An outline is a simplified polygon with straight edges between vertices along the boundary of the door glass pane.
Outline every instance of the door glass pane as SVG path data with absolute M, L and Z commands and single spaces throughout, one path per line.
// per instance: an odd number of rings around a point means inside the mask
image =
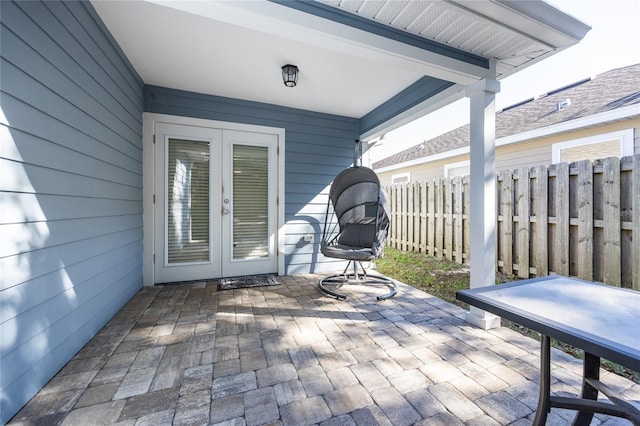
M 233 259 L 250 259 L 268 256 L 268 148 L 242 145 L 233 145 Z
M 206 262 L 210 260 L 209 199 L 209 142 L 174 139 L 169 139 L 168 143 L 167 196 L 167 212 L 168 222 L 167 251 L 168 263 Z

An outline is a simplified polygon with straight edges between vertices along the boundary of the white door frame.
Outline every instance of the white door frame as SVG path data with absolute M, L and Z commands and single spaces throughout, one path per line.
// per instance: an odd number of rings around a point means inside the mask
M 154 213 L 155 227 L 154 231 L 155 245 L 154 282 L 168 282 L 187 281 L 207 277 L 216 277 L 221 276 L 222 263 L 220 263 L 222 248 L 219 242 L 221 228 L 221 215 L 216 213 L 220 212 L 222 203 L 219 191 L 222 185 L 222 176 L 219 170 L 224 161 L 222 157 L 223 145 L 222 140 L 223 130 L 217 129 L 161 123 L 156 123 L 155 130 L 156 134 L 154 147 L 156 164 Z M 207 250 L 208 258 L 185 263 L 175 263 L 169 264 L 168 254 L 169 220 L 167 208 L 170 204 L 168 175 L 169 171 L 168 165 L 169 143 L 170 139 L 196 141 L 200 147 L 206 146 L 210 159 L 208 166 L 207 182 L 209 186 L 208 197 L 208 229 Z M 187 236 L 182 235 L 181 239 Z
M 222 133 L 222 175 L 223 187 L 222 198 L 231 203 L 222 206 L 228 212 L 221 215 L 221 256 L 222 272 L 225 277 L 231 276 L 250 275 L 258 273 L 272 272 L 277 269 L 277 262 L 279 257 L 277 251 L 277 213 L 272 214 L 274 206 L 277 202 L 277 184 L 273 179 L 277 180 L 278 169 L 277 152 L 277 136 L 272 134 L 245 132 L 237 132 L 225 129 Z M 266 149 L 268 158 L 268 178 L 267 199 L 269 212 L 267 221 L 268 235 L 267 243 L 269 256 L 254 258 L 241 258 L 235 259 L 233 254 L 234 244 L 233 230 L 235 226 L 234 214 L 237 210 L 235 206 L 236 196 L 233 183 L 235 179 L 233 172 L 234 161 L 233 156 L 233 151 L 235 146 L 257 147 Z
M 284 253 L 285 241 L 284 228 L 284 186 L 285 172 L 284 168 L 285 160 L 285 129 L 273 127 L 219 121 L 145 112 L 143 116 L 143 220 L 143 285 L 150 286 L 155 283 L 154 268 L 155 227 L 154 202 L 154 195 L 156 191 L 155 170 L 156 165 L 154 143 L 154 131 L 156 123 L 162 123 L 213 128 L 224 130 L 231 130 L 272 134 L 276 135 L 278 140 L 277 159 L 277 240 L 278 274 L 282 276 L 285 272 Z

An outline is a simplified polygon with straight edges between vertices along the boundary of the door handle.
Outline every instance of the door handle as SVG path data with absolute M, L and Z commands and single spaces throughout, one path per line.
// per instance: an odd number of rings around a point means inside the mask
M 225 199 L 223 200 L 222 215 L 225 215 L 230 214 L 230 209 L 224 206 L 230 205 L 229 204 L 229 199 Z

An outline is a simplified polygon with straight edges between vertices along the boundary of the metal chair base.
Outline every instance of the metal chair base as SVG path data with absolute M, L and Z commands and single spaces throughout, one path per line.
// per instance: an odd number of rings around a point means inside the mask
M 367 274 L 361 262 L 357 261 L 350 261 L 342 274 L 336 274 L 325 277 L 319 280 L 318 286 L 320 290 L 326 294 L 341 300 L 347 299 L 347 294 L 335 291 L 348 284 L 359 285 L 375 285 L 386 286 L 390 288 L 389 293 L 383 295 L 377 296 L 377 300 L 384 300 L 392 297 L 397 294 L 397 284 L 392 280 L 384 276 L 378 275 Z M 347 273 L 347 271 L 353 263 L 353 272 Z M 359 267 L 362 272 L 358 272 Z M 332 288 L 326 287 L 331 286 Z

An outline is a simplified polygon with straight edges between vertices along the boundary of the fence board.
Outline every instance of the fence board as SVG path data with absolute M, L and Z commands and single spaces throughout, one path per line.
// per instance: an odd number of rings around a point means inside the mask
M 435 187 L 436 213 L 435 211 L 436 227 L 436 242 L 435 247 L 436 257 L 442 259 L 444 256 L 444 252 L 443 248 L 444 242 L 444 208 L 443 185 L 443 179 L 436 179 Z
M 435 256 L 435 240 L 436 242 L 435 233 L 435 180 L 430 180 L 428 183 L 428 243 L 429 253 L 433 256 Z
M 406 189 L 407 191 L 407 250 L 411 251 L 415 250 L 414 243 L 414 206 L 414 189 L 415 185 L 412 183 L 408 184 Z
M 604 232 L 603 251 L 604 261 L 603 282 L 610 285 L 621 286 L 621 231 L 620 208 L 620 163 L 618 158 L 608 158 L 602 161 L 604 167 L 603 174 L 602 192 L 603 198 L 603 212 Z
M 578 214 L 578 246 L 577 248 L 578 256 L 577 277 L 587 280 L 593 280 L 593 168 L 590 160 L 577 162 L 578 172 L 578 187 L 577 192 Z
M 470 263 L 470 220 L 469 216 L 470 212 L 470 182 L 468 176 L 463 177 L 463 183 L 464 191 L 463 189 L 464 201 L 464 212 L 463 217 L 464 223 L 463 246 L 463 257 L 466 261 L 466 263 Z
M 560 275 L 573 275 L 590 280 L 601 280 L 605 283 L 640 290 L 640 154 L 622 159 L 611 158 L 594 162 L 561 163 L 552 166 L 501 172 L 497 178 L 497 262 L 503 273 L 510 274 L 517 270 L 519 277 L 542 276 L 552 273 Z M 388 244 L 402 250 L 422 251 L 433 256 L 468 264 L 470 260 L 470 212 L 469 176 L 461 178 L 439 179 L 389 187 L 392 223 Z
M 393 201 L 392 208 L 394 213 L 393 217 L 394 217 L 392 225 L 393 233 L 393 238 L 394 248 L 399 249 L 400 247 L 400 240 L 398 231 L 400 222 L 400 209 L 398 205 L 399 198 L 398 195 L 398 185 L 394 185 L 392 188 L 392 192 L 393 196 L 392 197 Z
M 452 179 L 445 179 L 443 188 L 444 194 L 444 251 L 445 259 L 449 261 L 453 261 L 453 203 L 452 196 L 453 192 L 452 185 Z
M 544 276 L 548 275 L 548 184 L 548 172 L 546 166 L 537 166 L 534 170 L 535 179 L 533 203 L 534 201 L 535 229 L 535 233 L 531 235 L 532 239 L 534 243 L 533 248 L 533 265 L 536 269 L 536 276 Z
M 401 228 L 400 232 L 401 238 L 401 250 L 406 251 L 407 249 L 407 184 L 402 184 L 400 189 L 401 193 Z
M 414 251 L 420 251 L 420 227 L 422 223 L 422 220 L 420 216 L 420 208 L 422 204 L 422 191 L 420 183 L 416 182 L 416 184 L 413 189 L 414 191 L 414 196 L 413 200 L 414 208 L 414 224 L 413 229 Z
M 391 247 L 395 248 L 395 239 L 394 228 L 396 220 L 395 198 L 393 192 L 393 186 L 391 185 L 385 188 L 388 196 L 388 201 L 390 212 L 390 219 L 389 230 L 387 238 L 387 245 Z
M 499 213 L 501 220 L 501 227 L 499 233 L 499 251 L 497 259 L 502 261 L 502 273 L 509 275 L 513 273 L 513 176 L 511 170 L 505 170 L 498 175 L 502 182 L 500 194 Z
M 555 249 L 554 251 L 556 259 L 555 264 L 555 274 L 569 276 L 569 180 L 569 165 L 565 163 L 556 164 L 555 193 Z
M 518 265 L 518 277 L 523 278 L 528 278 L 529 274 L 530 246 L 530 216 L 529 212 L 530 196 L 530 180 L 528 168 L 521 168 L 518 172 L 517 211 L 518 213 L 517 235 L 516 237 L 517 241 Z
M 462 179 L 459 177 L 454 177 L 454 197 L 453 195 L 454 202 L 454 235 L 455 257 L 455 261 L 459 263 L 464 263 L 463 250 L 463 192 Z
M 640 290 L 640 261 L 637 259 L 640 259 L 640 154 L 633 157 L 632 184 L 632 236 L 632 240 L 631 259 L 636 259 L 632 263 L 632 278 L 631 287 L 636 290 Z
M 420 251 L 423 253 L 427 253 L 427 245 L 428 247 L 427 238 L 427 186 L 425 182 L 419 183 L 420 187 Z

